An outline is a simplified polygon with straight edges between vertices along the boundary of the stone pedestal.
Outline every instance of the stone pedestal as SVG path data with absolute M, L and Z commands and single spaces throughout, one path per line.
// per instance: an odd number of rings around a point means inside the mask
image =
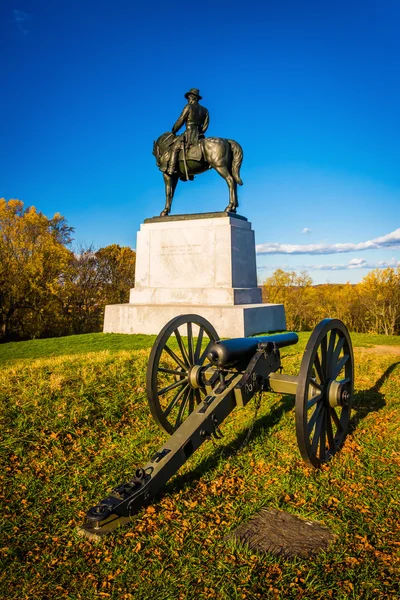
M 174 316 L 187 313 L 200 314 L 211 322 L 221 337 L 240 337 L 265 332 L 285 329 L 284 305 L 261 304 L 261 291 L 257 283 L 254 233 L 249 222 L 244 217 L 223 213 L 208 213 L 193 215 L 180 215 L 169 217 L 146 219 L 137 236 L 137 246 L 135 288 L 131 289 L 129 304 L 106 306 L 104 332 L 153 334 L 159 332 L 163 325 Z

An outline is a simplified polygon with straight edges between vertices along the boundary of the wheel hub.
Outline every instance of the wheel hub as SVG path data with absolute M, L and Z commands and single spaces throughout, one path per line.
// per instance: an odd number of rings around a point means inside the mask
M 189 384 L 192 388 L 197 389 L 201 387 L 202 387 L 201 382 L 201 373 L 204 369 L 205 368 L 200 365 L 194 365 L 189 369 L 188 374 L 188 378 Z
M 328 384 L 327 391 L 327 396 L 329 404 L 332 408 L 347 406 L 350 399 L 350 394 L 347 389 L 347 384 L 335 380 L 331 380 Z

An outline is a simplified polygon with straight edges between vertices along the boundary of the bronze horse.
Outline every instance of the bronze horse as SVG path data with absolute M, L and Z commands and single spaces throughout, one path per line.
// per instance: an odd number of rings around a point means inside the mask
M 184 181 L 188 179 L 193 180 L 194 176 L 213 168 L 225 179 L 229 188 L 229 203 L 224 212 L 235 212 L 238 206 L 237 191 L 237 185 L 243 185 L 240 176 L 240 169 L 243 157 L 243 151 L 240 145 L 232 140 L 221 138 L 208 138 L 200 139 L 199 144 L 189 149 L 184 158 L 181 150 L 177 166 L 177 172 L 172 175 L 166 174 L 171 148 L 177 137 L 172 132 L 165 132 L 153 143 L 153 155 L 155 156 L 157 165 L 163 173 L 166 197 L 166 206 L 159 216 L 166 216 L 170 213 L 173 196 L 179 179 Z

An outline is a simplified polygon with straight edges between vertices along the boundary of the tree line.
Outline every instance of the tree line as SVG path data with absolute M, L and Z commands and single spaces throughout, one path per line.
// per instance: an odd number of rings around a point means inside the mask
M 72 249 L 74 228 L 69 226 L 65 218 L 57 213 L 50 220 L 33 206 L 27 207 L 19 200 L 6 201 L 3 197 L 0 201 L 0 341 L 48 337 L 102 331 L 104 305 L 129 302 L 129 289 L 134 286 L 136 253 L 130 248 L 114 244 L 97 250 L 91 247 Z M 316 286 L 307 272 L 277 270 L 263 283 L 263 301 L 284 304 L 288 330 L 310 330 L 322 319 L 328 316 L 342 319 L 351 331 L 366 333 L 400 334 L 400 267 L 371 270 L 359 284 L 328 284 Z
M 65 218 L 57 213 L 51 220 L 31 206 L 25 208 L 21 200 L 6 201 L 3 197 L 0 201 L 0 341 L 48 337 L 101 331 L 105 304 L 128 302 L 129 288 L 134 287 L 134 278 L 136 254 L 132 249 L 114 244 L 97 250 L 92 247 L 72 249 L 74 229 L 69 226 Z
M 400 268 L 373 269 L 357 284 L 334 284 L 314 285 L 307 271 L 303 271 L 299 274 L 293 271 L 276 270 L 271 277 L 267 278 L 263 285 L 263 302 L 284 303 L 287 326 L 288 330 L 303 331 L 311 330 L 322 319 L 326 317 L 337 318 L 343 321 L 351 331 L 362 333 L 373 333 L 389 335 L 400 335 Z

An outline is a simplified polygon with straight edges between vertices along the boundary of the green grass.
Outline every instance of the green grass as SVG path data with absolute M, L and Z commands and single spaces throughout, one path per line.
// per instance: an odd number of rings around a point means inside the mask
M 77 354 L 85 354 L 104 350 L 112 352 L 117 352 L 121 350 L 131 350 L 151 347 L 156 337 L 155 335 L 136 335 L 114 334 L 93 333 L 54 338 L 33 340 L 21 342 L 12 342 L 0 344 L 0 365 L 6 362 L 24 359 L 33 359 L 45 357 L 52 357 Z
M 0 344 L 0 365 L 12 361 L 24 359 L 31 359 L 79 354 L 84 354 L 106 350 L 114 353 L 123 350 L 129 350 L 152 348 L 156 335 L 136 335 L 114 334 L 93 333 L 65 337 L 33 340 L 22 342 L 12 342 Z M 375 345 L 400 345 L 400 336 L 371 335 L 367 334 L 352 334 L 353 344 L 358 347 L 367 347 Z M 308 340 L 310 333 L 299 332 L 300 341 Z
M 221 428 L 225 436 L 216 448 L 209 442 L 202 446 L 171 481 L 160 499 L 133 518 L 132 524 L 96 545 L 77 536 L 76 527 L 82 522 L 86 510 L 108 494 L 112 487 L 129 479 L 166 438 L 151 420 L 145 396 L 145 372 L 152 337 L 97 334 L 0 345 L 2 365 L 0 372 L 0 493 L 2 508 L 0 514 L 0 597 L 10 599 L 81 599 L 104 598 L 149 600 L 290 598 L 317 599 L 397 598 L 399 495 L 399 414 L 400 356 L 355 351 L 356 381 L 354 420 L 344 447 L 328 466 L 316 472 L 303 466 L 296 443 L 292 397 L 266 394 L 250 442 L 238 455 L 234 453 L 253 418 L 252 405 L 234 411 Z M 289 560 L 258 554 L 225 539 L 225 535 L 263 506 L 271 506 L 326 524 L 337 537 L 331 549 L 312 560 Z M 285 372 L 297 373 L 308 334 L 300 334 L 299 344 L 282 350 Z M 386 336 L 353 336 L 354 346 L 389 345 Z

